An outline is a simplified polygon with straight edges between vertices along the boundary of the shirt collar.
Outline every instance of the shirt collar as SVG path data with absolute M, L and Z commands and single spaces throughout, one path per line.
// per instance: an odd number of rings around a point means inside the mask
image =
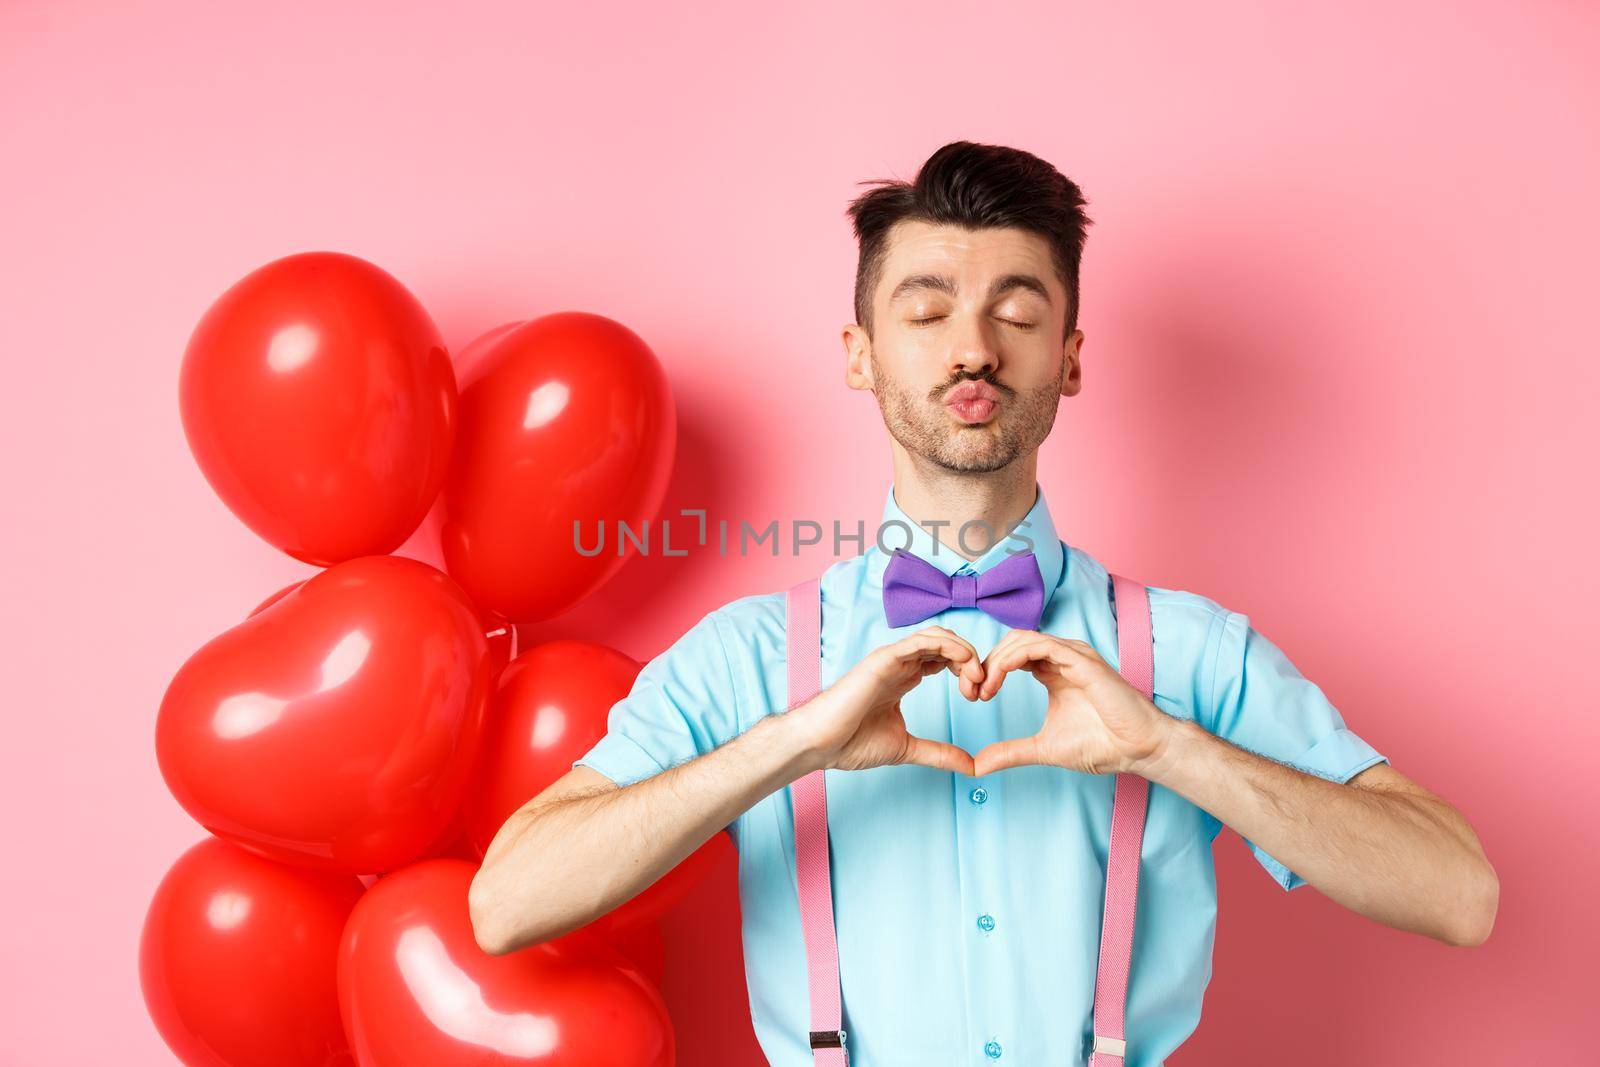
M 1036 482 L 1034 503 L 1023 519 L 976 560 L 968 561 L 950 545 L 958 544 L 958 529 L 940 528 L 938 537 L 907 515 L 897 504 L 892 484 L 887 494 L 881 518 L 879 539 L 885 550 L 878 553 L 878 576 L 895 548 L 904 547 L 948 575 L 966 566 L 970 573 L 980 574 L 1014 554 L 1031 550 L 1035 554 L 1043 582 L 1046 608 L 1061 579 L 1065 564 L 1064 547 L 1055 528 L 1042 488 Z M 970 534 L 975 537 L 982 534 L 982 529 L 975 528 Z

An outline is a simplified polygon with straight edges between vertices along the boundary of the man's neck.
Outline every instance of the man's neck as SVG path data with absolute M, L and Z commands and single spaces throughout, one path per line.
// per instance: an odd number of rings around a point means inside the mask
M 1003 540 L 1034 506 L 1036 493 L 1036 454 L 1021 458 L 1003 470 L 981 473 L 952 472 L 895 449 L 893 493 L 896 504 L 906 515 L 924 527 L 944 546 L 970 561 L 978 558 L 995 543 Z M 967 523 L 983 523 L 969 527 L 962 536 L 962 526 Z

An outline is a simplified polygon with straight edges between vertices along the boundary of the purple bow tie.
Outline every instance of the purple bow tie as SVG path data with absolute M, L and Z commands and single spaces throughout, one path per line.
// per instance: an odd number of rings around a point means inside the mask
M 1037 629 L 1044 602 L 1043 581 L 1034 552 L 1013 554 L 980 575 L 946 575 L 931 563 L 903 549 L 896 549 L 883 575 L 883 598 L 886 621 L 892 628 L 918 622 L 951 607 L 975 607 L 1013 628 Z

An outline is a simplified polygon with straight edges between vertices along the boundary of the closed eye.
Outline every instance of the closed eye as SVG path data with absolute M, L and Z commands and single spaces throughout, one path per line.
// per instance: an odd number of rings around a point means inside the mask
M 1000 321 L 1023 331 L 1029 331 L 1036 328 L 1036 324 L 1019 322 L 1003 318 L 998 321 Z M 937 321 L 944 316 L 930 316 L 930 317 L 908 320 L 910 324 L 919 326 Z

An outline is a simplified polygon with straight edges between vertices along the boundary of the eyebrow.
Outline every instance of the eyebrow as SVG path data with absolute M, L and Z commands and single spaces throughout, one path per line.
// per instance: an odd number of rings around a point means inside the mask
M 893 303 L 900 298 L 918 291 L 929 290 L 943 293 L 953 298 L 957 295 L 957 287 L 953 279 L 946 275 L 923 273 L 908 276 L 897 285 L 889 296 L 889 303 Z M 991 287 L 988 299 L 993 300 L 1014 289 L 1020 288 L 1035 292 L 1049 304 L 1051 300 L 1049 291 L 1042 281 L 1032 274 L 1011 274 L 998 279 Z

